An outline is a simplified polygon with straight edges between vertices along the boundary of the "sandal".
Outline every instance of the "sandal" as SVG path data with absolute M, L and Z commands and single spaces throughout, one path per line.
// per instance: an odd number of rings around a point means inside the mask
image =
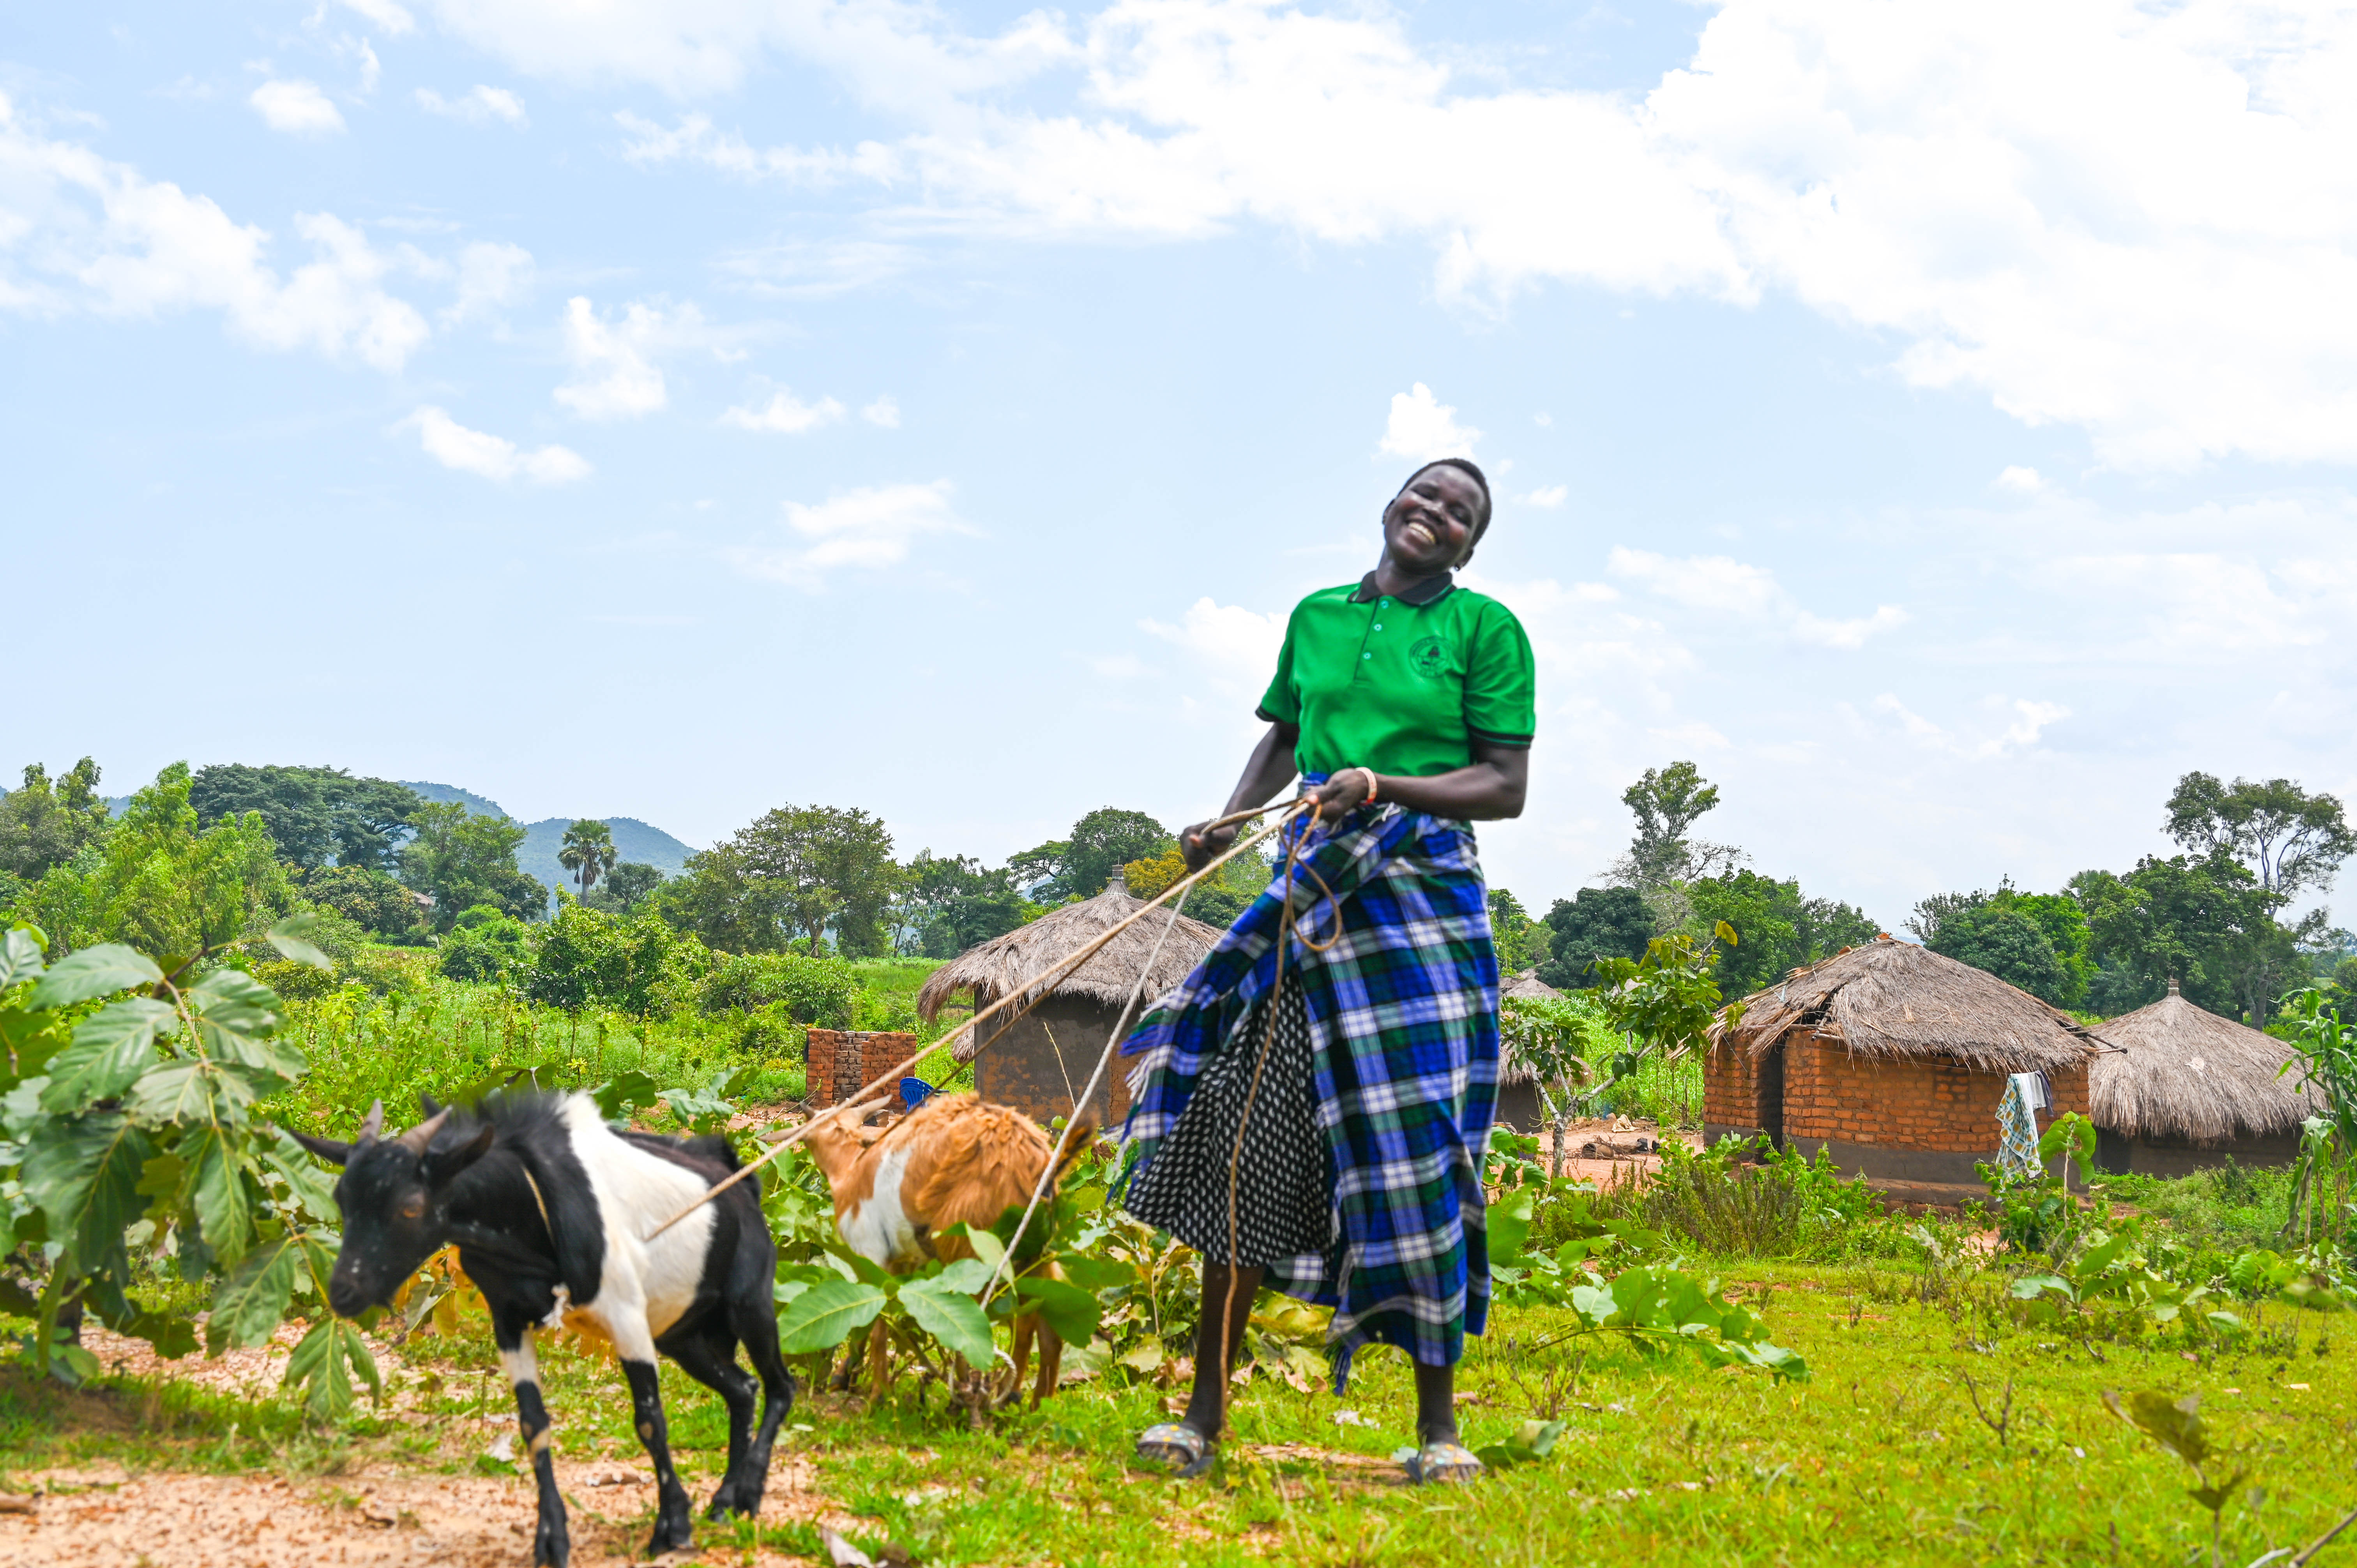
M 1409 1480 L 1415 1484 L 1465 1484 L 1479 1478 L 1486 1472 L 1486 1466 L 1475 1454 L 1456 1442 L 1436 1442 L 1426 1444 L 1404 1462 Z
M 1187 1479 L 1202 1475 L 1216 1459 L 1216 1445 L 1193 1428 L 1183 1423 L 1169 1423 L 1149 1427 L 1136 1441 L 1136 1454 L 1142 1459 L 1169 1464 L 1174 1467 L 1175 1478 Z

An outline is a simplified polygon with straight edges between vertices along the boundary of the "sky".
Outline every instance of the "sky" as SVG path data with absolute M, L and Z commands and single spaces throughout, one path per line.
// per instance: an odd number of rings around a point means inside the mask
M 1539 729 L 1526 815 L 1480 832 L 1491 877 L 1538 908 L 1597 879 L 1631 835 L 1620 794 L 1644 768 L 1691 758 L 1724 797 L 1697 831 L 1899 929 L 1917 898 L 2167 854 L 2161 802 L 2186 769 L 2351 788 L 2357 484 L 2357 15 L 2327 6 L 1825 1 L 1293 7 L 1240 0 L 1143 0 L 1060 11 L 858 0 L 316 0 L 301 5 L 7 6 L 0 14 L 0 544 L 9 593 L 0 768 L 95 755 L 120 792 L 172 761 L 315 763 L 464 786 L 521 815 L 633 815 L 704 844 L 785 802 L 866 807 L 915 850 L 1002 858 L 1111 803 L 1179 824 L 1219 810 L 1242 766 L 1288 607 L 1374 564 L 1383 502 L 1425 457 L 1469 453 L 1492 475 L 1498 516 L 1465 576 L 1521 617 L 1539 654 Z

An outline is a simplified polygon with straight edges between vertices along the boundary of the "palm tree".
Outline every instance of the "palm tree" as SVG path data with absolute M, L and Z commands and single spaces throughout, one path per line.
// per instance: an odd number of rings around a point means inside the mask
M 609 827 L 601 821 L 585 819 L 575 822 L 565 832 L 558 862 L 566 869 L 575 872 L 581 897 L 585 897 L 591 886 L 619 864 L 619 854 L 613 843 Z

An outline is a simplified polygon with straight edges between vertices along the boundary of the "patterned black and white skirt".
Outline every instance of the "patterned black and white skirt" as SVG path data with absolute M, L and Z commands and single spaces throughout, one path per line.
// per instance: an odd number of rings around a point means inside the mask
M 1303 994 L 1296 978 L 1288 972 L 1275 1001 L 1258 1002 L 1207 1064 L 1176 1124 L 1130 1185 L 1125 1206 L 1132 1215 L 1192 1246 L 1211 1261 L 1262 1266 L 1281 1259 L 1329 1252 L 1336 1238 L 1334 1180 L 1326 1138 L 1317 1123 L 1313 1055 Z

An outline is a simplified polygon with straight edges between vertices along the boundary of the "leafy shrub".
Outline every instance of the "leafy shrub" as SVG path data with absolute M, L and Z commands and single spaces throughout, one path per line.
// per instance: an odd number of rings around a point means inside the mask
M 795 954 L 714 954 L 711 968 L 694 986 L 694 1000 L 704 1012 L 717 1013 L 734 1009 L 750 1014 L 772 1004 L 783 1004 L 790 1016 L 802 1024 L 838 1029 L 852 1027 L 859 983 L 852 965 L 837 959 L 815 959 Z
M 1862 1177 L 1845 1179 L 1826 1150 L 1809 1160 L 1792 1148 L 1771 1153 L 1767 1140 L 1728 1137 L 1699 1154 L 1674 1139 L 1661 1143 L 1661 1165 L 1642 1186 L 1610 1188 L 1599 1196 L 1598 1213 L 1621 1213 L 1670 1238 L 1681 1239 L 1709 1254 L 1758 1258 L 1834 1257 L 1895 1251 L 1897 1237 L 1885 1235 L 1878 1201 Z
M 322 911 L 331 911 L 368 931 L 391 937 L 422 924 L 422 911 L 414 895 L 385 872 L 371 867 L 353 865 L 323 866 L 302 875 L 299 885 L 302 894 Z
M 522 967 L 529 956 L 529 929 L 493 906 L 479 905 L 462 912 L 451 930 L 440 940 L 439 971 L 445 977 L 462 982 L 498 983 Z

